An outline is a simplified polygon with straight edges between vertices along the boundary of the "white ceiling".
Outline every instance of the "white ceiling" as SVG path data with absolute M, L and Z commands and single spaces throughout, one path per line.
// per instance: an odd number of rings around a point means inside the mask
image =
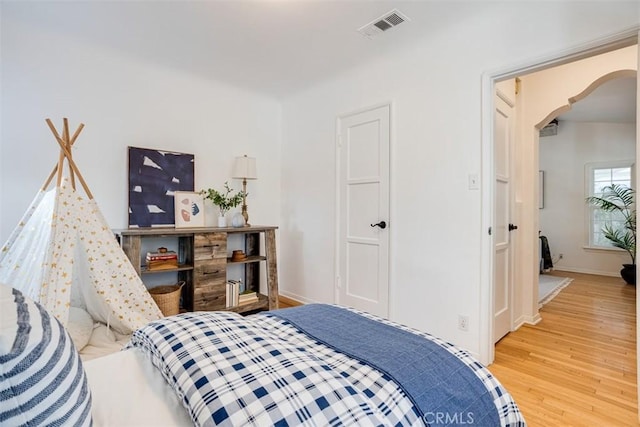
M 58 1 L 36 2 L 25 1 L 1 2 L 3 20 L 15 21 L 55 34 L 66 35 L 165 67 L 174 68 L 281 98 L 303 89 L 344 70 L 364 63 L 373 58 L 419 42 L 422 37 L 436 36 L 441 29 L 469 17 L 480 19 L 497 6 L 484 2 L 342 0 L 307 0 L 285 1 L 281 0 L 137 1 Z M 396 8 L 410 19 L 373 40 L 366 38 L 356 30 Z
M 72 37 L 117 53 L 193 74 L 198 77 L 220 81 L 280 98 L 285 97 L 343 71 L 370 60 L 416 44 L 426 37 L 438 37 L 441 29 L 464 20 L 476 20 L 492 14 L 492 8 L 501 7 L 498 3 L 482 1 L 455 1 L 309 0 L 291 0 L 117 1 L 84 0 L 80 1 L 1 1 L 2 19 L 54 34 Z M 584 121 L 595 120 L 627 121 L 635 119 L 635 83 L 627 79 L 618 79 L 601 87 L 559 119 Z M 411 19 L 375 38 L 370 40 L 357 32 L 358 28 L 382 16 L 393 9 L 397 9 Z

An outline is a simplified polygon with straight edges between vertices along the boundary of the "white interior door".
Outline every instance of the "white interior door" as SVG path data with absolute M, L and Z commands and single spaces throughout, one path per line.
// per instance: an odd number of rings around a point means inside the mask
M 337 263 L 338 267 L 336 302 L 340 304 L 353 307 L 384 317 L 388 317 L 389 305 L 389 167 L 390 135 L 390 106 L 388 105 L 338 118 L 338 206 L 339 206 Z
M 511 179 L 511 153 L 513 129 L 513 105 L 507 102 L 502 97 L 495 95 L 494 132 L 494 169 L 495 173 L 494 192 L 495 196 L 494 251 L 494 284 L 493 288 L 494 304 L 494 314 L 493 337 L 495 343 L 511 330 L 512 324 L 513 260 L 511 232 L 514 226 L 510 221 L 512 208 Z

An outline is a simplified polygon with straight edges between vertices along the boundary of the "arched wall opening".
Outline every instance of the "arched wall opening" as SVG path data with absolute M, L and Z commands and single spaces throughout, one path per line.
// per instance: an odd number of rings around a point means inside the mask
M 610 81 L 620 78 L 637 78 L 637 71 L 634 69 L 625 69 L 608 73 L 600 77 L 595 80 L 581 92 L 567 99 L 567 104 L 558 107 L 552 111 L 540 122 L 535 126 L 538 131 L 542 129 L 554 119 L 563 114 L 571 110 L 572 106 L 576 103 L 586 98 L 587 97 L 604 84 Z
M 598 222 L 598 216 L 586 201 L 599 181 L 604 185 L 606 180 L 635 187 L 633 179 L 636 154 L 636 121 L 632 104 L 636 104 L 636 71 L 613 73 L 605 75 L 580 94 L 580 100 L 558 108 L 537 127 L 542 127 L 548 120 L 556 118 L 554 132 L 545 132 L 539 138 L 539 169 L 545 175 L 541 193 L 543 202 L 537 211 L 539 228 L 546 244 L 546 266 L 538 277 L 543 283 L 549 279 L 546 274 L 555 271 L 555 275 L 565 276 L 561 272 L 578 273 L 610 277 L 612 281 L 620 280 L 622 265 L 632 262 L 628 252 L 609 247 L 609 240 L 594 229 L 601 229 L 604 224 Z
M 516 147 L 518 171 L 516 175 L 516 204 L 520 206 L 517 212 L 520 226 L 516 256 L 521 261 L 515 273 L 515 282 L 522 284 L 520 292 L 516 292 L 515 323 L 517 327 L 524 323 L 536 324 L 540 321 L 538 305 L 539 247 L 539 233 L 540 228 L 538 203 L 539 185 L 538 181 L 540 130 L 561 112 L 569 110 L 574 103 L 586 97 L 604 83 L 613 79 L 637 74 L 637 45 L 629 47 L 520 77 L 521 83 L 521 94 L 516 105 L 519 113 Z
M 483 110 L 485 129 L 483 133 L 483 167 L 482 171 L 483 193 L 483 228 L 490 231 L 494 219 L 493 163 L 493 102 L 496 84 L 519 77 L 520 81 L 516 103 L 517 117 L 514 154 L 516 188 L 513 193 L 516 207 L 514 221 L 519 226 L 516 244 L 516 263 L 513 316 L 514 329 L 525 323 L 535 324 L 540 320 L 537 301 L 537 283 L 539 270 L 538 203 L 539 129 L 555 117 L 561 110 L 587 94 L 602 83 L 601 78 L 616 78 L 630 71 L 636 72 L 638 65 L 637 31 L 629 31 L 563 55 L 516 68 L 483 75 Z M 494 290 L 493 241 L 489 231 L 483 239 L 483 258 L 481 303 L 481 346 L 480 357 L 483 363 L 491 363 L 494 356 L 493 327 L 493 296 Z

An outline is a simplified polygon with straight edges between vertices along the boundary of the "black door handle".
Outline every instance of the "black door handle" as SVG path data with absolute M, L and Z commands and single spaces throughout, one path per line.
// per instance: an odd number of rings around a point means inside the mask
M 370 224 L 371 227 L 375 227 L 377 226 L 381 228 L 381 229 L 385 229 L 387 225 L 385 221 L 380 221 L 379 223 L 375 224 Z
M 513 224 L 509 223 L 508 228 L 509 231 L 517 230 L 518 228 L 518 226 Z

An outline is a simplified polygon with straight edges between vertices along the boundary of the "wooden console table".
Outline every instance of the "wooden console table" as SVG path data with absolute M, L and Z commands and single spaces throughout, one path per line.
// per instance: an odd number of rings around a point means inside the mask
M 278 308 L 278 283 L 275 232 L 276 226 L 249 226 L 236 228 L 232 227 L 181 228 L 135 228 L 116 231 L 124 251 L 143 280 L 146 275 L 170 272 L 176 272 L 180 281 L 184 281 L 181 298 L 181 309 L 185 311 L 200 311 L 229 310 L 243 313 L 253 311 Z M 174 268 L 159 270 L 150 270 L 145 267 L 145 254 L 141 253 L 143 238 L 169 237 L 177 239 L 179 265 Z M 227 279 L 226 270 L 228 264 L 244 264 L 245 272 L 245 283 L 248 289 L 258 293 L 258 301 L 232 307 L 226 307 L 226 287 Z M 243 234 L 246 258 L 238 261 L 233 260 L 227 250 L 227 241 L 230 234 Z M 267 295 L 260 294 L 260 265 L 263 261 L 266 265 Z M 264 248 L 260 247 L 260 235 L 264 236 Z

